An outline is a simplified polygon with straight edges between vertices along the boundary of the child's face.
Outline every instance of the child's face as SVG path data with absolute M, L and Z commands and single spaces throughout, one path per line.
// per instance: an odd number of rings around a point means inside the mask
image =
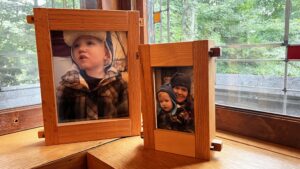
M 172 77 L 170 76 L 165 76 L 163 79 L 165 84 L 169 84 L 171 80 Z
M 172 110 L 173 106 L 171 99 L 168 93 L 164 92 L 159 92 L 158 96 L 158 100 L 161 108 L 165 111 L 167 111 L 167 112 Z
M 173 90 L 176 96 L 176 100 L 178 103 L 182 103 L 187 99 L 188 93 L 188 89 L 186 87 L 180 86 L 177 86 L 173 87 Z
M 104 69 L 105 64 L 109 61 L 109 55 L 108 51 L 105 46 L 105 43 L 94 37 L 90 36 L 82 36 L 74 42 L 72 47 L 73 53 L 73 58 L 76 63 L 80 68 L 80 69 L 88 71 L 103 71 Z

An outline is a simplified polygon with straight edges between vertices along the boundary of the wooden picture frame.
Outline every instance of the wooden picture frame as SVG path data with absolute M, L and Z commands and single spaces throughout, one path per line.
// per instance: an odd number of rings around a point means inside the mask
M 139 36 L 139 13 L 136 11 L 115 11 L 93 10 L 80 10 L 58 9 L 34 8 L 34 16 L 27 17 L 28 22 L 34 22 L 35 27 L 39 69 L 42 99 L 42 103 L 44 124 L 44 132 L 38 135 L 44 135 L 46 144 L 48 145 L 84 141 L 119 137 L 128 136 L 139 135 L 141 126 L 140 113 L 140 84 L 135 82 L 139 81 L 139 61 L 136 55 L 138 50 Z M 63 31 L 67 30 L 78 31 L 123 31 L 127 32 L 127 45 L 128 86 L 129 118 L 119 118 L 62 123 L 58 123 L 58 117 L 56 109 L 56 97 L 55 92 L 53 63 L 52 54 L 51 38 L 50 31 Z
M 144 144 L 145 148 L 153 149 L 188 156 L 205 160 L 209 160 L 212 154 L 211 150 L 216 148 L 211 144 L 215 135 L 215 94 L 214 90 L 215 78 L 215 58 L 210 56 L 212 53 L 211 49 L 214 45 L 212 41 L 205 40 L 201 41 L 186 42 L 162 44 L 155 44 L 139 45 L 139 53 L 141 57 L 142 69 L 143 71 L 141 77 L 142 81 L 142 102 L 143 124 Z M 195 129 L 194 133 L 188 133 L 169 130 L 156 129 L 155 105 L 154 72 L 154 68 L 161 67 L 181 67 L 183 66 L 191 66 L 193 69 L 194 91 L 194 121 Z

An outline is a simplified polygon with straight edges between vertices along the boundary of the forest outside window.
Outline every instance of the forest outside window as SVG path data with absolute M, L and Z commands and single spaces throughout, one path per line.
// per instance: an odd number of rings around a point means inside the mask
M 149 16 L 149 39 L 150 43 L 159 43 L 185 41 L 201 39 L 210 39 L 215 41 L 216 45 L 223 47 L 223 56 L 217 60 L 216 89 L 216 104 L 224 106 L 271 113 L 296 117 L 300 117 L 300 62 L 296 61 L 288 60 L 286 54 L 286 47 L 291 44 L 300 44 L 300 24 L 299 20 L 300 16 L 300 2 L 295 0 L 272 0 L 268 1 L 252 0 L 241 1 L 237 0 L 224 1 L 218 0 L 177 0 L 173 1 L 167 0 L 151 0 L 148 2 Z M 150 22 L 154 19 L 150 18 L 152 13 L 160 13 L 160 21 Z
M 34 26 L 26 23 L 26 16 L 32 14 L 32 8 L 35 7 L 64 8 L 80 8 L 80 0 L 2 0 L 0 3 L 0 111 L 6 109 L 39 104 L 41 103 L 38 70 L 36 48 L 34 29 Z

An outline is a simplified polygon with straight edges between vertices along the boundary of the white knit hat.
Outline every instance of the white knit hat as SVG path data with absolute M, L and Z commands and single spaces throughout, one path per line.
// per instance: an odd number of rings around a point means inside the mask
M 106 42 L 105 43 L 105 44 L 109 52 L 111 57 L 109 62 L 106 66 L 107 69 L 111 67 L 113 60 L 114 55 L 113 54 L 113 48 L 111 40 L 110 32 L 102 31 L 63 31 L 63 35 L 65 43 L 69 46 L 72 47 L 74 42 L 81 36 L 91 36 L 99 39 Z M 71 55 L 73 59 L 73 53 L 71 50 Z M 108 34 L 108 38 L 107 36 Z M 109 39 L 106 39 L 107 38 Z
M 64 40 L 67 45 L 71 47 L 72 47 L 72 46 L 75 41 L 76 40 L 81 36 L 92 36 L 104 41 L 106 40 L 106 32 L 104 31 L 64 31 L 63 34 Z

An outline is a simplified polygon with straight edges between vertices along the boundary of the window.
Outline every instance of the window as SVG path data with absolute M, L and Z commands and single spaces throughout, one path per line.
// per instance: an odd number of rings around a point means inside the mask
M 26 23 L 26 16 L 32 14 L 32 8 L 35 7 L 68 8 L 79 8 L 80 4 L 79 0 L 6 0 L 2 0 L 0 3 L 0 110 L 24 106 L 39 104 L 41 103 L 38 70 L 35 39 L 34 26 Z
M 257 0 L 244 0 L 246 1 L 234 0 L 227 1 L 219 0 L 203 0 L 199 1 L 193 0 L 188 1 L 184 0 L 149 0 L 148 5 L 149 13 L 153 13 L 154 16 L 149 16 L 149 41 L 152 43 L 160 43 L 201 39 L 210 39 L 215 41 L 216 45 L 223 47 L 223 56 L 217 59 L 216 92 L 216 104 L 224 106 L 291 116 L 296 117 L 300 117 L 300 62 L 288 60 L 286 54 L 286 47 L 290 44 L 300 44 L 300 24 L 299 20 L 300 16 L 300 5 L 299 1 L 291 0 L 284 1 L 278 0 L 263 1 Z M 160 21 L 156 19 L 154 23 L 151 23 L 153 17 L 160 17 Z

